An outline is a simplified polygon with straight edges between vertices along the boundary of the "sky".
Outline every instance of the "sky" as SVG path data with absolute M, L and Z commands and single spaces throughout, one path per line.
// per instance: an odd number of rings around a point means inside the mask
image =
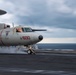
M 19 25 L 27 26 L 38 29 L 47 29 L 47 31 L 43 32 L 37 32 L 43 35 L 44 37 L 43 41 L 39 42 L 42 43 L 76 43 L 76 0 L 0 0 L 0 9 L 2 9 L 8 12 L 7 13 L 7 14 L 0 16 L 0 22 L 3 23 L 10 23 L 12 26 L 12 23 Z

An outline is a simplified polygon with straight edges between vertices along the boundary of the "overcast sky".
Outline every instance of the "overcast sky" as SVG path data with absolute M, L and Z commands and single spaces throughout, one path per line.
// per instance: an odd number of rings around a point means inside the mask
M 0 16 L 0 22 L 8 23 L 12 23 L 12 22 L 16 24 L 28 26 L 30 26 L 34 28 L 43 28 L 48 30 L 45 32 L 40 32 L 40 35 L 41 33 L 44 37 L 44 41 L 43 39 L 42 43 L 46 42 L 44 43 L 76 43 L 76 0 L 0 0 L 0 9 L 3 9 L 7 11 L 7 14 L 2 16 Z

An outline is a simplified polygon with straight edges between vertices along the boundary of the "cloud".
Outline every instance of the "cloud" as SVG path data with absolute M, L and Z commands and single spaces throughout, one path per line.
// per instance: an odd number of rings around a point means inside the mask
M 22 24 L 29 24 L 34 25 L 32 24 L 41 25 L 39 26 L 43 25 L 47 26 L 46 25 L 50 27 L 52 26 L 53 27 L 63 28 L 72 29 L 76 29 L 76 20 L 75 22 L 76 16 L 74 15 L 76 11 L 74 7 L 71 6 L 71 1 L 65 0 L 14 0 L 16 1 L 10 0 L 12 1 L 8 0 L 3 0 L 3 1 L 1 0 L 0 5 L 0 6 L 6 10 L 7 10 L 8 14 L 10 14 L 14 15 L 14 16 L 16 19 L 16 23 L 19 24 L 19 23 Z M 33 23 L 33 24 L 31 23 L 32 21 Z
M 65 0 L 47 0 L 48 7 L 50 10 L 50 7 L 54 7 L 51 9 L 57 11 L 55 12 L 66 13 L 70 13 L 71 11 L 70 7 L 69 7 L 65 4 Z
M 74 0 L 0 0 L 0 5 L 1 9 L 3 9 L 7 11 L 8 13 L 7 15 L 1 16 L 0 21 L 3 22 L 11 22 L 9 23 L 14 22 L 15 24 L 31 26 L 32 28 L 47 29 L 47 32 L 40 32 L 43 36 L 47 38 L 47 37 L 51 38 L 49 37 L 54 38 L 59 38 L 57 37 L 61 38 L 63 37 L 67 38 L 65 37 L 70 38 L 68 37 L 72 38 L 74 37 L 75 39 L 76 35 L 76 29 L 75 31 L 76 27 L 76 1 Z
M 73 11 L 71 7 L 66 4 L 66 0 L 60 0 L 62 1 L 58 0 L 57 1 L 55 0 L 43 0 L 45 1 L 38 0 L 34 1 L 36 0 L 28 1 L 30 0 L 27 1 L 29 9 L 32 9 L 29 11 L 31 11 L 30 15 L 26 16 L 22 17 L 24 16 L 19 16 L 19 23 L 26 24 L 32 24 L 30 25 L 36 24 L 41 26 L 41 25 L 45 26 L 43 25 L 47 26 L 46 25 L 50 27 L 67 28 L 65 29 L 76 29 L 76 25 L 75 27 L 76 23 L 75 18 L 76 20 L 76 18 L 74 14 L 75 14 L 75 13 L 74 9 Z M 32 21 L 33 23 L 34 24 L 31 23 Z
M 76 30 L 70 29 L 64 29 L 60 28 L 56 29 L 58 28 L 52 28 L 54 29 L 50 32 L 51 31 L 46 31 L 44 35 L 44 32 L 41 32 L 42 35 L 47 38 L 70 38 L 68 37 L 72 38 L 74 37 L 75 38 L 76 37 L 75 33 L 76 35 Z M 49 28 L 50 30 L 52 29 L 50 28 Z M 47 28 L 47 30 L 48 30 L 48 29 Z

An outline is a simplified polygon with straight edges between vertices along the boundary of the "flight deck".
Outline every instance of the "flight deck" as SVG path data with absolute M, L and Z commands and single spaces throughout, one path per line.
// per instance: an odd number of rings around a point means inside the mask
M 69 52 L 65 51 L 60 52 L 62 51 L 50 51 L 50 54 L 49 51 L 44 50 L 40 51 L 42 50 L 37 50 L 39 51 L 35 51 L 37 52 L 36 55 L 21 54 L 19 53 L 0 53 L 0 74 L 3 75 L 11 75 L 9 74 L 14 75 L 26 75 L 24 74 L 29 75 L 76 75 L 76 52 L 72 51 L 67 51 Z

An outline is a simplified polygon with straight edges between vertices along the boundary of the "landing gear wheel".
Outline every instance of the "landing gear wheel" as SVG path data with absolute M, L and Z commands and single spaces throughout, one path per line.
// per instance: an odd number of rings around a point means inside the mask
M 27 53 L 30 54 L 35 54 L 35 51 L 33 50 L 28 50 Z
M 32 51 L 28 50 L 27 52 L 28 54 L 32 54 Z
M 30 54 L 35 54 L 35 52 L 33 48 L 31 47 L 33 46 L 27 46 L 27 50 L 28 48 L 27 53 Z

